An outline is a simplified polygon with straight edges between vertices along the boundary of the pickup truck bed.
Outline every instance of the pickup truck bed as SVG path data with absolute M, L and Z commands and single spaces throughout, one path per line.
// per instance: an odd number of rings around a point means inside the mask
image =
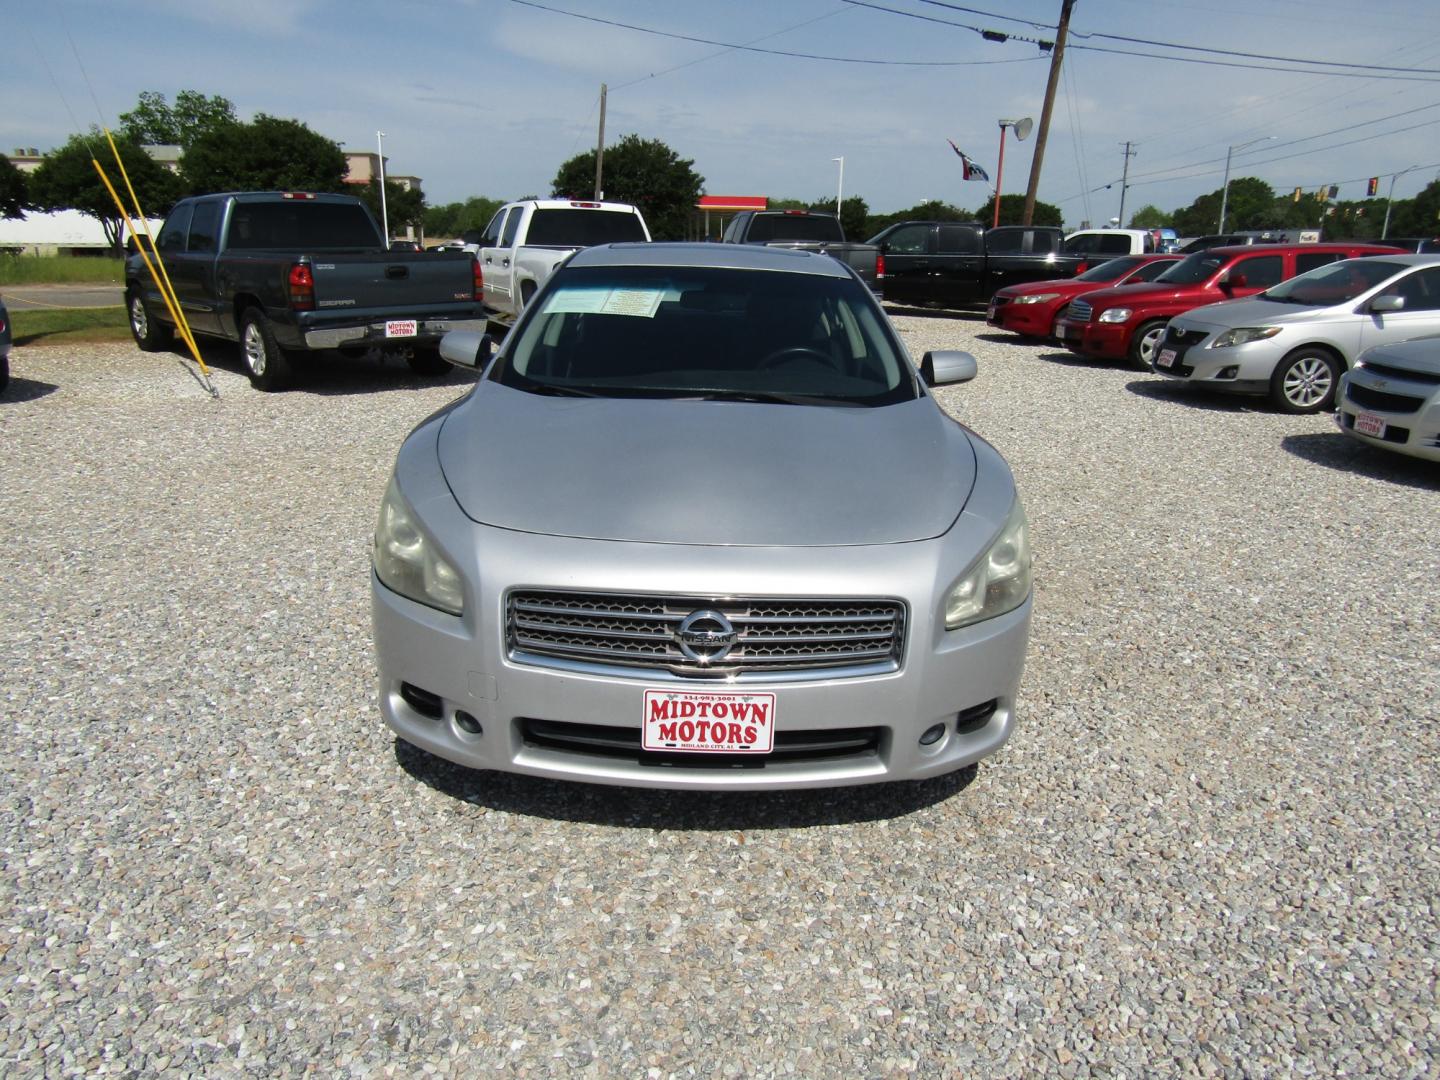
M 484 329 L 474 258 L 463 252 L 386 251 L 374 220 L 361 202 L 349 196 L 284 193 L 231 193 L 183 200 L 170 212 L 156 245 L 189 327 L 196 334 L 239 342 L 251 379 L 260 389 L 276 389 L 288 382 L 296 356 L 315 350 L 363 351 L 373 348 L 404 354 L 417 371 L 437 374 L 448 369 L 438 355 L 438 340 L 452 328 Z M 126 262 L 126 290 L 132 333 L 142 350 L 168 347 L 174 332 L 173 321 L 138 252 Z

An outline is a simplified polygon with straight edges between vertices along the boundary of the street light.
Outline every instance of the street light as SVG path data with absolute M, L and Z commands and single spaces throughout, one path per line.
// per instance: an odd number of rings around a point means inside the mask
M 1237 150 L 1243 150 L 1258 143 L 1275 139 L 1277 137 L 1272 135 L 1258 138 L 1242 144 L 1228 146 L 1222 194 L 1222 203 L 1217 233 L 1223 234 L 1225 230 L 1225 223 L 1228 201 L 1228 188 L 1232 153 Z
M 836 210 L 837 220 L 840 217 L 843 192 L 844 156 L 833 158 L 831 161 L 839 163 L 839 178 L 837 188 L 837 197 Z
M 377 138 L 380 187 L 380 196 L 382 216 L 382 228 L 385 247 L 388 249 L 390 241 L 390 235 L 388 229 L 388 218 L 386 196 L 383 145 L 383 139 L 386 133 L 377 130 Z
M 1392 175 L 1387 196 L 1387 206 L 1381 236 L 1382 240 L 1387 238 L 1393 198 L 1393 192 L 1396 180 L 1401 176 L 1422 166 L 1412 165 L 1406 169 Z
M 1024 118 L 1019 120 L 1008 120 L 1002 119 L 998 121 L 1000 132 L 1000 142 L 995 191 L 995 200 L 993 220 L 993 227 L 998 227 L 999 223 L 1000 209 L 1001 185 L 1003 174 L 1004 151 L 1005 145 L 1005 129 L 1009 127 L 1014 128 L 1017 141 L 1024 141 L 1032 128 L 1033 122 L 1031 118 Z

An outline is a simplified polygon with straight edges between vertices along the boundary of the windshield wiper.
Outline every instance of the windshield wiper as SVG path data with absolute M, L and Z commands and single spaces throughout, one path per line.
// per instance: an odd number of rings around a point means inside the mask
M 704 390 L 696 396 L 695 400 L 716 401 L 731 401 L 749 403 L 768 403 L 794 405 L 823 405 L 849 407 L 863 407 L 862 403 L 850 400 L 810 395 L 788 394 L 764 391 L 734 390 L 715 390 Z
M 595 398 L 609 396 L 596 390 L 556 384 L 536 383 L 530 386 L 524 387 L 525 391 L 550 396 L 574 397 Z

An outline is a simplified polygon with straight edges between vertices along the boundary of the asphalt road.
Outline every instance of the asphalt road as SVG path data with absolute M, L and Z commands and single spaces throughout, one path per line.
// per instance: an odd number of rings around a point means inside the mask
M 86 308 L 119 306 L 123 305 L 123 288 L 117 285 L 70 284 L 43 284 L 39 285 L 2 285 L 0 289 L 6 304 L 11 310 L 70 308 Z

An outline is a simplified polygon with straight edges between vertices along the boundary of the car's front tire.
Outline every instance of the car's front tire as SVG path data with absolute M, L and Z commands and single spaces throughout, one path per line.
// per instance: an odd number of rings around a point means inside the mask
M 244 314 L 241 335 L 241 351 L 251 383 L 261 391 L 271 392 L 284 388 L 289 382 L 291 374 L 290 359 L 276 340 L 270 320 L 259 308 L 251 308 Z
M 173 346 L 174 334 L 172 329 L 155 319 L 137 289 L 132 289 L 127 292 L 127 304 L 131 333 L 140 351 L 151 352 L 162 351 Z
M 1129 350 L 1129 359 L 1132 364 L 1142 370 L 1153 370 L 1160 343 L 1164 336 L 1167 320 L 1151 320 L 1140 325 L 1133 336 Z
M 1278 364 L 1270 379 L 1270 397 L 1273 404 L 1282 411 L 1293 414 L 1307 414 L 1332 409 L 1343 365 L 1334 355 L 1323 349 L 1305 346 L 1289 354 Z

